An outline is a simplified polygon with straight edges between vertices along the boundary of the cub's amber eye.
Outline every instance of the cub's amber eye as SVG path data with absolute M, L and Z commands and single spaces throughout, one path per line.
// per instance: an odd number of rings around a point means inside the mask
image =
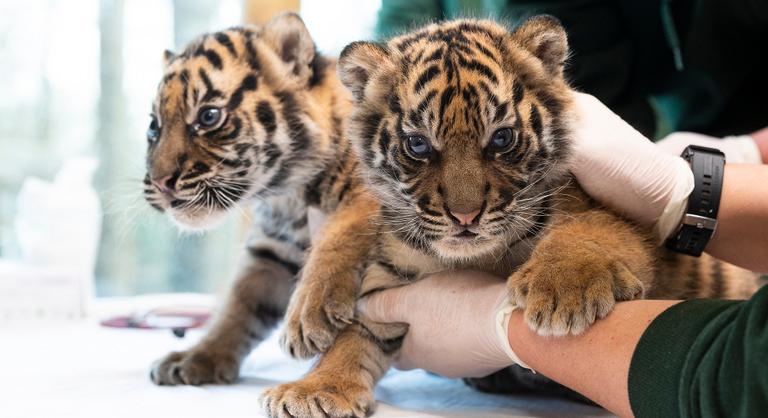
M 159 126 L 157 120 L 154 116 L 151 116 L 151 120 L 148 128 L 146 134 L 148 141 L 152 142 L 156 141 L 159 137 L 160 132 L 159 131 Z
M 502 128 L 494 132 L 489 143 L 489 144 L 492 149 L 497 151 L 506 149 L 511 145 L 513 140 L 514 134 L 511 128 Z
M 427 139 L 422 136 L 409 136 L 406 141 L 409 151 L 415 156 L 419 157 L 423 157 L 429 155 L 432 149 L 430 144 Z
M 222 117 L 222 113 L 221 109 L 214 107 L 204 107 L 199 111 L 198 116 L 198 123 L 201 127 L 206 128 L 210 128 L 216 126 L 220 121 Z

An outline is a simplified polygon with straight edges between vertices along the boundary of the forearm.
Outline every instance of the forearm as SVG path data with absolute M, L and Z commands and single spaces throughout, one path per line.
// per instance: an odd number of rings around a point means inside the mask
M 762 272 L 768 272 L 768 259 L 765 255 L 768 244 L 768 165 L 726 165 L 723 189 L 718 216 L 718 227 L 705 251 L 713 256 L 743 267 Z
M 577 391 L 622 417 L 632 416 L 627 389 L 628 375 L 631 359 L 640 338 L 650 323 L 662 312 L 678 301 L 649 301 L 645 300 L 619 303 L 611 314 L 596 323 L 580 336 L 555 338 L 539 336 L 524 323 L 522 311 L 516 310 L 511 316 L 508 330 L 511 347 L 521 360 L 538 372 Z

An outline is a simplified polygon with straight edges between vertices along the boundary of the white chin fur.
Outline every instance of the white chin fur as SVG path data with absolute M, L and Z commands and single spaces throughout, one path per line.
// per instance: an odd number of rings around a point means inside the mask
M 169 217 L 176 226 L 183 232 L 201 232 L 213 229 L 222 223 L 226 217 L 227 213 L 226 211 L 214 211 L 196 215 L 190 215 L 172 210 L 168 212 Z
M 467 260 L 482 256 L 497 249 L 498 243 L 493 240 L 488 240 L 476 241 L 474 240 L 460 241 L 448 238 L 438 241 L 432 244 L 433 248 L 440 257 L 445 259 L 462 260 Z

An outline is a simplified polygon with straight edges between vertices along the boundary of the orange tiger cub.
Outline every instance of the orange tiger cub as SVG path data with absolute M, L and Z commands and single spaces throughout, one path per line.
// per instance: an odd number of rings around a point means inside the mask
M 291 299 L 282 342 L 293 355 L 303 357 L 323 353 L 314 369 L 303 379 L 268 390 L 262 398 L 266 411 L 272 417 L 363 417 L 374 411 L 373 389 L 399 348 L 407 328 L 400 325 L 375 323 L 362 316 L 352 316 L 355 302 L 347 299 L 352 288 L 361 296 L 380 289 L 407 284 L 437 271 L 475 269 L 506 277 L 513 303 L 523 308 L 528 326 L 544 335 L 578 334 L 611 311 L 617 301 L 639 298 L 746 297 L 756 290 L 756 275 L 705 256 L 697 259 L 660 250 L 649 232 L 640 229 L 599 206 L 579 189 L 568 172 L 574 114 L 571 91 L 562 74 L 568 49 L 565 31 L 554 18 L 539 16 L 511 31 L 490 20 L 460 20 L 430 25 L 382 44 L 358 41 L 345 48 L 339 61 L 340 79 L 353 93 L 355 105 L 349 120 L 349 138 L 361 163 L 360 175 L 379 201 L 379 211 L 370 203 L 360 207 L 356 219 L 331 218 L 308 258 L 304 275 Z M 339 245 L 354 241 L 356 252 L 344 253 Z M 349 265 L 361 266 L 352 272 L 344 269 Z
M 238 378 L 241 360 L 281 321 L 310 243 L 306 212 L 313 207 L 327 213 L 337 211 L 343 214 L 360 193 L 353 175 L 357 163 L 342 132 L 351 102 L 349 93 L 338 81 L 335 61 L 319 54 L 304 24 L 296 14 L 284 14 L 261 26 L 240 27 L 201 36 L 178 54 L 166 52 L 164 73 L 152 107 L 152 118 L 147 134 L 147 173 L 143 184 L 146 200 L 184 228 L 198 229 L 209 228 L 244 201 L 252 204 L 252 230 L 242 256 L 242 263 L 227 300 L 209 332 L 199 343 L 184 352 L 172 352 L 152 366 L 151 379 L 161 385 L 232 383 Z M 339 243 L 339 249 L 354 254 L 354 243 L 350 249 Z M 356 293 L 353 289 L 347 299 L 354 301 Z M 355 267 L 339 265 L 349 271 Z M 355 211 L 366 204 L 357 203 Z

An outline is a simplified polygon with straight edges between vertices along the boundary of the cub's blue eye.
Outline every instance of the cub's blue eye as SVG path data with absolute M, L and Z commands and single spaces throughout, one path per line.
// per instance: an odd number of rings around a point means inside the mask
M 492 136 L 490 141 L 490 145 L 493 149 L 497 150 L 501 150 L 505 149 L 511 145 L 514 134 L 511 128 L 503 128 L 494 132 Z
M 199 111 L 198 116 L 198 123 L 203 127 L 209 128 L 217 125 L 223 115 L 221 109 L 214 107 L 204 107 Z
M 411 153 L 416 156 L 420 157 L 428 155 L 431 151 L 431 146 L 427 140 L 427 139 L 421 136 L 411 136 L 407 138 L 407 145 Z
M 159 137 L 159 126 L 157 120 L 153 115 L 146 133 L 147 139 L 152 142 L 156 141 Z

